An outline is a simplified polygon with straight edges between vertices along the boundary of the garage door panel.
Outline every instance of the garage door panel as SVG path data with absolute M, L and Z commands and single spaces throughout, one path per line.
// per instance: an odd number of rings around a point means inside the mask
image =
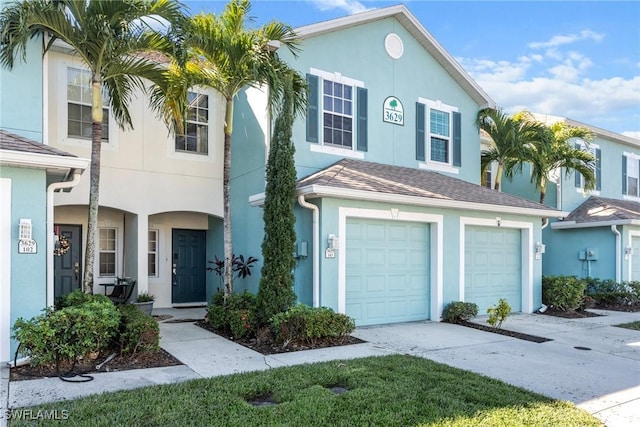
M 640 236 L 632 236 L 631 239 L 632 254 L 631 257 L 631 280 L 637 281 L 640 280 Z
M 425 319 L 429 317 L 428 247 L 429 243 L 428 224 L 422 224 L 353 218 L 347 220 L 346 250 L 347 254 L 345 304 L 347 314 L 355 318 L 358 326 Z M 362 256 L 352 255 L 357 250 Z M 359 276 L 360 281 L 353 280 Z
M 521 233 L 519 229 L 472 226 L 467 226 L 465 230 L 465 301 L 477 303 L 479 312 L 485 314 L 487 308 L 496 304 L 500 298 L 505 298 L 511 306 L 513 311 L 521 311 L 522 268 L 521 263 Z

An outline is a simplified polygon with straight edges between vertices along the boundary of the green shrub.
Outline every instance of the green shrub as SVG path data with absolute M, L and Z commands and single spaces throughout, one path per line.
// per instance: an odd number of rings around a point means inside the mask
M 119 346 L 121 353 L 128 354 L 134 354 L 137 352 L 154 352 L 159 350 L 159 328 L 158 323 L 155 318 L 139 310 L 133 304 L 125 304 L 118 307 L 121 316 L 119 340 Z
M 27 321 L 21 318 L 17 320 L 13 328 L 15 338 L 20 342 L 22 355 L 31 357 L 33 365 L 51 364 L 57 361 L 72 361 L 106 349 L 110 346 L 112 340 L 118 331 L 120 316 L 119 312 L 110 300 L 90 296 L 86 301 L 77 305 L 68 306 L 56 311 L 45 309 L 44 314 L 35 317 Z
M 325 307 L 320 307 L 314 308 L 301 304 L 291 308 L 285 312 L 277 314 L 271 318 L 271 325 L 277 341 L 286 344 L 295 342 L 298 343 L 315 344 L 318 340 L 332 338 L 341 338 L 349 335 L 355 328 L 355 321 L 351 318 L 343 314 L 335 313 L 332 309 Z
M 453 323 L 461 323 L 466 321 L 478 315 L 478 308 L 477 304 L 465 302 L 456 301 L 450 303 L 444 308 L 443 313 L 443 318 L 446 322 Z
M 234 337 L 238 338 L 242 338 L 255 332 L 256 320 L 255 315 L 256 299 L 255 295 L 246 291 L 239 294 L 232 294 L 226 297 L 226 301 L 223 293 L 219 292 L 214 295 L 207 311 L 207 316 L 208 322 L 213 328 L 226 334 L 230 334 Z
M 500 298 L 497 307 L 491 307 L 487 309 L 487 313 L 490 315 L 487 321 L 492 327 L 496 328 L 500 328 L 502 324 L 507 318 L 511 312 L 511 308 L 506 299 Z
M 542 280 L 542 302 L 546 305 L 553 308 L 565 311 L 574 311 L 580 307 L 584 296 L 586 285 L 585 281 L 578 279 L 574 276 L 545 276 Z
M 80 290 L 76 290 L 58 299 L 55 304 L 55 309 L 58 310 L 67 307 L 82 305 L 82 304 L 93 301 L 110 302 L 109 298 L 104 295 L 98 294 L 91 294 L 85 293 Z
M 604 306 L 629 305 L 635 305 L 640 304 L 640 282 L 627 282 L 619 283 L 611 279 L 602 280 L 598 279 L 589 279 L 587 282 L 586 294 L 590 297 L 596 300 L 599 305 Z

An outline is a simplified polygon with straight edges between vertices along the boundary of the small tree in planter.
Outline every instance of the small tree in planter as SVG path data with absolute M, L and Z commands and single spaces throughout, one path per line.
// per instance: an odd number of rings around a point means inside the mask
M 138 294 L 136 301 L 134 304 L 139 310 L 147 314 L 151 315 L 153 308 L 153 304 L 155 300 L 155 296 L 145 292 Z

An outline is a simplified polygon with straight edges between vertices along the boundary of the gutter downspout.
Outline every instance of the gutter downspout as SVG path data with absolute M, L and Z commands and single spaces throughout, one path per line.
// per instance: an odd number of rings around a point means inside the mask
M 298 202 L 301 207 L 312 210 L 313 220 L 313 295 L 313 307 L 320 307 L 320 297 L 319 268 L 320 252 L 319 207 L 306 201 L 303 195 L 299 195 Z
M 75 187 L 80 181 L 82 171 L 73 170 L 73 179 L 69 181 L 57 182 L 50 184 L 47 188 L 47 197 L 46 228 L 47 237 L 46 241 L 47 259 L 47 277 L 46 281 L 47 289 L 46 306 L 52 306 L 54 302 L 54 261 L 53 257 L 54 247 L 53 237 L 54 215 L 54 192 L 61 189 L 65 189 Z
M 621 252 L 621 244 L 622 244 L 620 231 L 617 229 L 617 225 L 612 225 L 611 230 L 616 236 L 616 251 L 615 249 L 616 257 L 616 282 L 621 283 L 621 265 L 622 259 Z

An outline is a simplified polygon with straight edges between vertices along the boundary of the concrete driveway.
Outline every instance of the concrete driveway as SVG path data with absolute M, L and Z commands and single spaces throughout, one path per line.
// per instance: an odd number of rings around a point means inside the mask
M 9 382 L 6 369 L 0 369 L 0 410 L 70 399 L 97 393 L 184 381 L 195 378 L 209 377 L 314 362 L 400 353 L 414 355 L 485 375 L 554 398 L 570 401 L 601 419 L 610 427 L 640 425 L 640 332 L 610 326 L 640 320 L 640 313 L 627 313 L 596 311 L 604 316 L 571 320 L 542 315 L 517 314 L 509 317 L 502 328 L 548 338 L 554 340 L 539 344 L 461 326 L 434 322 L 420 322 L 359 328 L 352 334 L 368 342 L 363 344 L 265 356 L 202 329 L 191 323 L 161 323 L 161 346 L 185 364 L 181 366 L 95 374 L 94 381 L 80 384 L 65 383 L 55 378 L 27 381 Z M 161 311 L 177 318 L 203 318 L 204 309 Z M 0 416 L 0 427 L 7 422 Z M 477 323 L 484 323 L 484 318 L 478 318 Z M 585 347 L 591 350 L 580 350 L 575 347 Z

